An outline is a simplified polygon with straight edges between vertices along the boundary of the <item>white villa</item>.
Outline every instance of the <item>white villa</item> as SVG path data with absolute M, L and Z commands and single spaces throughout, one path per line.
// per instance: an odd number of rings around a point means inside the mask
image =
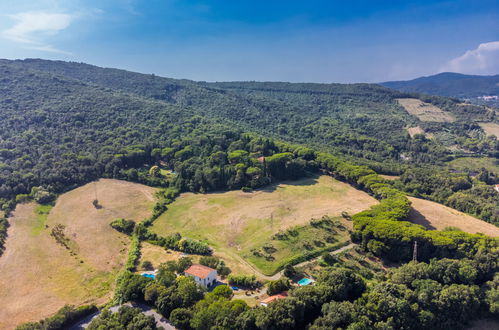
M 188 268 L 185 272 L 185 276 L 189 276 L 194 278 L 195 282 L 199 285 L 206 287 L 209 287 L 215 284 L 217 280 L 217 272 L 216 270 L 206 266 L 197 264 L 194 264 Z

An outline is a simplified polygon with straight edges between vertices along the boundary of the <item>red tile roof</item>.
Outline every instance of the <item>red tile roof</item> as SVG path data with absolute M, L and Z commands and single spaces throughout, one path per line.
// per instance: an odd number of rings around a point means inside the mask
M 206 278 L 212 272 L 216 270 L 203 265 L 195 264 L 191 266 L 184 272 L 187 274 L 195 276 L 201 278 Z
M 285 291 L 280 293 L 269 297 L 261 301 L 261 303 L 266 304 L 268 304 L 274 301 L 279 299 L 283 299 L 287 297 L 288 295 L 287 291 Z

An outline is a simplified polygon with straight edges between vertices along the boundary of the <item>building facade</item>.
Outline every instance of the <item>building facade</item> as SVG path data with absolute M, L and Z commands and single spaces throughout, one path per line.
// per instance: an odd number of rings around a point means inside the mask
M 184 272 L 185 276 L 189 276 L 194 278 L 195 282 L 199 285 L 207 288 L 213 286 L 217 281 L 217 271 L 209 267 L 197 264 L 191 266 Z

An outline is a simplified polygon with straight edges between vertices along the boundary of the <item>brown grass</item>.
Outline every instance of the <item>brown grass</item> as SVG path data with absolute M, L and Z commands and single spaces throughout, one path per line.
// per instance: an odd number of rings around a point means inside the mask
M 254 266 L 262 266 L 248 263 L 247 256 L 252 248 L 259 248 L 269 241 L 273 233 L 295 226 L 302 226 L 308 224 L 311 218 L 319 218 L 325 215 L 340 216 L 343 211 L 353 214 L 365 209 L 377 202 L 374 198 L 363 192 L 327 176 L 322 176 L 277 184 L 249 193 L 234 191 L 220 193 L 200 194 L 186 193 L 177 198 L 169 207 L 168 211 L 155 221 L 152 230 L 157 233 L 164 236 L 177 231 L 187 237 L 206 241 L 235 273 L 255 273 Z M 290 249 L 282 249 L 282 253 Z
M 489 135 L 493 135 L 499 138 L 499 124 L 493 123 L 479 123 L 479 124 L 485 132 Z
M 396 180 L 400 178 L 400 176 L 390 175 L 379 175 L 383 178 L 387 180 Z
M 425 103 L 418 99 L 408 98 L 399 98 L 397 100 L 401 106 L 403 106 L 408 113 L 415 116 L 422 121 L 443 122 L 452 122 L 456 120 L 452 115 L 429 103 Z
M 45 224 L 40 225 L 40 218 L 35 211 L 37 206 L 33 203 L 19 205 L 9 220 L 11 225 L 4 255 L 0 259 L 0 329 L 10 329 L 23 322 L 39 320 L 52 314 L 66 304 L 103 303 L 110 298 L 116 275 L 126 260 L 128 238 L 112 229 L 108 224 L 118 216 L 138 220 L 149 216 L 153 202 L 153 189 L 142 185 L 115 180 L 106 179 L 80 187 L 61 196 L 48 216 Z M 55 241 L 49 232 L 58 223 L 66 226 L 64 233 L 71 241 L 72 250 L 75 255 Z M 95 209 L 91 202 L 95 197 L 95 187 L 102 209 Z
M 421 127 L 417 126 L 415 127 L 407 127 L 406 129 L 410 136 L 413 137 L 417 134 L 425 134 L 424 130 Z
M 434 229 L 441 230 L 447 227 L 455 227 L 469 233 L 482 233 L 488 235 L 488 236 L 499 237 L 499 228 L 489 223 L 453 209 L 437 203 L 413 197 L 409 197 L 412 203 L 413 209 L 410 215 L 410 221 L 420 224 L 429 229 Z
M 182 253 L 180 252 L 169 250 L 167 251 L 165 248 L 145 242 L 141 242 L 141 249 L 140 266 L 143 261 L 149 261 L 153 264 L 154 268 L 158 268 L 159 265 L 168 261 L 174 260 L 178 260 L 181 256 Z M 145 270 L 140 267 L 139 268 L 141 270 Z

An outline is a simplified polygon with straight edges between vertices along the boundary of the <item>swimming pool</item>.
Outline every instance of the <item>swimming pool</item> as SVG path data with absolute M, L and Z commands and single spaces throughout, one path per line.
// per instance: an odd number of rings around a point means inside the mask
M 156 277 L 154 276 L 156 275 L 152 274 L 142 273 L 144 274 L 140 274 L 145 277 L 154 279 Z
M 297 282 L 299 284 L 297 285 L 304 286 L 308 285 L 314 282 L 313 281 L 313 280 L 306 278 L 304 278 L 302 279 Z

